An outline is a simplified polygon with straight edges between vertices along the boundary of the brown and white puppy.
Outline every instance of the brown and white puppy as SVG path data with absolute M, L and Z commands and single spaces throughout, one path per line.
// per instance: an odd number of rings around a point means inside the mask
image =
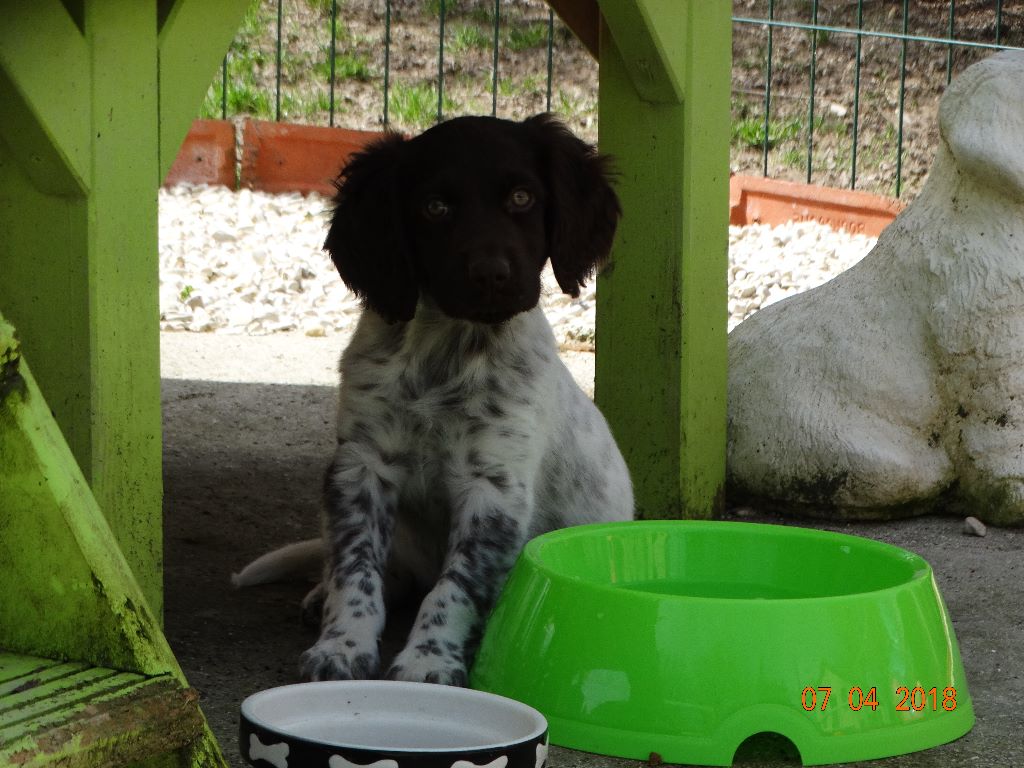
M 603 417 L 561 363 L 551 328 L 539 307 L 542 269 L 549 260 L 561 290 L 573 297 L 609 252 L 620 212 L 604 159 L 550 116 L 539 116 L 518 122 L 482 117 L 459 118 L 438 125 L 413 139 L 391 134 L 354 157 L 339 177 L 336 207 L 325 245 L 346 284 L 364 300 L 365 310 L 342 357 L 336 451 L 325 480 L 323 608 L 320 640 L 302 656 L 302 674 L 311 679 L 365 678 L 380 675 L 379 639 L 385 623 L 385 592 L 416 587 L 426 593 L 407 643 L 383 673 L 395 679 L 463 684 L 485 620 L 513 562 L 528 539 L 549 530 L 582 523 L 631 519 L 634 510 L 629 473 Z M 240 574 L 242 584 L 259 580 L 258 573 Z

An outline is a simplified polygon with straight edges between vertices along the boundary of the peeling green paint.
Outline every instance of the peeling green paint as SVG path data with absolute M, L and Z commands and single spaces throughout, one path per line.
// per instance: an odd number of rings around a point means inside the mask
M 0 403 L 9 395 L 16 392 L 24 397 L 25 383 L 18 370 L 18 364 L 20 357 L 20 347 L 14 333 L 13 327 L 6 323 L 0 317 Z

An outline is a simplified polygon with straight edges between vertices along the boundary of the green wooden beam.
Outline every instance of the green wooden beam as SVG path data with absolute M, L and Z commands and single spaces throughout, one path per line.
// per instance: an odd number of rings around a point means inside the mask
M 624 0 L 605 0 L 600 6 L 608 23 L 602 27 L 599 108 L 600 147 L 615 158 L 624 213 L 610 265 L 598 279 L 596 397 L 611 426 L 634 476 L 638 513 L 644 517 L 711 517 L 721 506 L 725 472 L 725 435 L 728 210 L 728 162 L 731 29 L 729 4 L 694 0 L 637 0 L 635 10 Z
M 160 668 L 181 676 L 159 630 L 162 601 L 162 505 L 157 268 L 157 189 L 247 4 L 238 0 L 204 5 L 193 0 L 34 0 L 0 0 L 0 261 L 0 307 L 23 331 L 25 349 L 36 363 L 40 389 L 25 371 L 11 375 L 12 347 L 0 376 L 0 621 L 0 646 L 86 659 L 149 674 Z M 146 760 L 147 768 L 166 765 L 223 766 L 218 748 L 207 730 L 183 755 Z M 190 58 L 189 45 L 202 54 Z M 161 134 L 163 119 L 172 127 Z
M 198 115 L 205 94 L 249 4 L 249 0 L 178 0 L 163 10 L 163 17 L 159 32 L 160 102 L 160 175 L 162 179 L 170 168 L 194 118 Z
M 4 44 L 13 46 L 3 65 L 9 88 L 0 94 L 0 112 L 13 103 L 17 124 L 4 125 L 0 156 L 0 257 L 5 269 L 0 285 L 0 307 L 22 329 L 27 352 L 39 361 L 37 375 L 79 464 L 158 616 L 162 606 L 161 477 L 156 200 L 158 179 L 156 128 L 157 114 L 156 4 L 118 0 L 85 0 L 74 19 L 60 3 L 44 0 L 39 5 L 0 0 Z M 36 171 L 20 154 L 19 144 L 27 134 L 35 144 L 47 144 L 53 177 Z M 60 176 L 55 158 L 62 159 L 74 184 L 52 184 Z M 16 19 L 15 32 L 6 24 Z
M 79 0 L 75 2 L 0 0 L 0 227 L 1 307 L 21 330 L 39 380 L 79 464 L 157 615 L 161 614 L 162 553 L 157 242 L 157 190 L 247 5 L 243 0 L 208 3 L 197 0 Z
M 57 195 L 81 195 L 88 191 L 91 178 L 89 125 L 91 121 L 90 89 L 91 75 L 89 51 L 80 31 L 58 0 L 38 0 L 30 3 L 0 2 L 0 102 L 5 109 L 0 124 L 0 138 L 12 150 L 11 154 L 38 188 Z
M 87 330 L 91 372 L 89 426 L 92 463 L 86 476 L 154 610 L 162 612 L 162 460 L 160 408 L 157 189 L 159 180 L 157 131 L 158 91 L 155 5 L 130 1 L 90 0 L 85 7 L 86 36 L 92 56 L 92 159 L 95 171 L 88 201 L 88 230 L 84 244 L 87 267 L 85 286 L 89 310 Z
M 15 152 L 0 142 L 0 232 L 0 263 L 3 273 L 0 283 L 0 310 L 19 325 L 26 350 L 36 362 L 34 369 L 68 442 L 83 470 L 91 466 L 91 442 L 89 426 L 91 357 L 87 328 L 89 313 L 86 285 L 87 265 L 84 245 L 88 228 L 88 207 L 85 197 L 59 196 L 41 191 L 26 173 Z

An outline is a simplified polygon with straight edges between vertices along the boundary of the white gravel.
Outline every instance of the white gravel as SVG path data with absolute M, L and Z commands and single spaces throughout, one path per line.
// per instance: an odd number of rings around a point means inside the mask
M 320 195 L 274 195 L 246 190 L 234 192 L 221 187 L 182 186 L 160 190 L 159 205 L 161 330 L 259 335 L 287 331 L 318 337 L 349 333 L 360 310 L 359 302 L 343 285 L 322 247 L 330 202 Z M 729 329 L 762 307 L 826 281 L 861 259 L 874 244 L 874 238 L 837 231 L 814 223 L 802 222 L 773 227 L 761 225 L 730 228 L 729 259 Z M 564 349 L 592 350 L 595 294 L 592 283 L 577 300 L 561 294 L 548 271 L 542 304 Z

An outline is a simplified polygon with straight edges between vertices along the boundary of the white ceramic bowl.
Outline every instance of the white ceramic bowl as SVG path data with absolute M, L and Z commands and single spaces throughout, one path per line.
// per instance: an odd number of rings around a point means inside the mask
M 432 684 L 385 681 L 340 681 L 296 684 L 265 690 L 247 697 L 240 707 L 240 750 L 247 764 L 259 768 L 474 768 L 543 768 L 547 754 L 547 722 L 537 710 L 512 699 L 479 691 Z

